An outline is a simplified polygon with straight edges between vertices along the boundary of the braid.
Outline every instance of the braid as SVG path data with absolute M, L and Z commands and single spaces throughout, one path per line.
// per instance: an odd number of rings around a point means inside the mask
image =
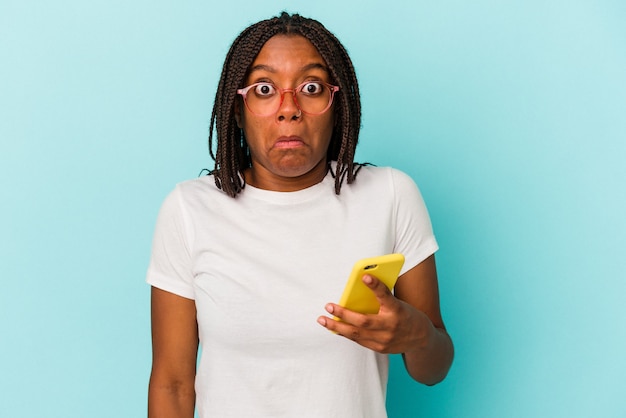
M 242 88 L 250 66 L 266 42 L 272 37 L 279 34 L 303 36 L 313 44 L 326 63 L 333 83 L 340 87 L 335 96 L 334 114 L 335 123 L 327 155 L 328 161 L 336 161 L 335 186 L 335 193 L 339 194 L 344 178 L 350 185 L 354 180 L 361 165 L 353 162 L 359 134 L 361 117 L 360 95 L 355 70 L 347 52 L 337 38 L 318 21 L 283 12 L 280 16 L 259 22 L 247 28 L 236 38 L 226 56 L 214 102 L 209 129 L 209 148 L 211 157 L 215 160 L 215 169 L 210 173 L 214 175 L 216 186 L 233 198 L 245 187 L 243 171 L 251 166 L 250 151 L 243 131 L 237 124 L 235 117 L 235 108 L 243 105 L 236 91 Z M 215 155 L 213 151 L 214 134 L 218 140 Z

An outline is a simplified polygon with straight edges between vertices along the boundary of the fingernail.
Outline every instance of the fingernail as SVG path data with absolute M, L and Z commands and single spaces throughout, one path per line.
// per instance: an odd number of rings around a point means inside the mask
M 317 322 L 321 325 L 325 327 L 326 325 L 326 319 L 322 317 L 318 318 Z
M 333 305 L 329 304 L 328 303 L 325 307 L 326 311 L 332 314 L 334 310 L 334 309 Z
M 366 284 L 372 284 L 373 280 L 371 276 L 367 275 L 364 275 L 363 278 L 363 282 Z

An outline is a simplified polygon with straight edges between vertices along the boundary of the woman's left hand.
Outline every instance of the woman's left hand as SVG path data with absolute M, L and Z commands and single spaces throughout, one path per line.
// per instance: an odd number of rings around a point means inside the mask
M 326 311 L 342 320 L 336 321 L 326 316 L 320 316 L 317 321 L 327 329 L 352 340 L 365 347 L 381 353 L 402 353 L 407 371 L 416 381 L 430 385 L 438 383 L 445 377 L 452 363 L 454 352 L 452 341 L 446 331 L 440 312 L 437 275 L 434 255 L 431 256 L 399 277 L 392 294 L 385 284 L 370 276 L 365 276 L 363 281 L 374 293 L 380 304 L 380 308 L 378 314 L 361 314 L 332 303 L 326 305 Z
M 381 353 L 404 353 L 427 343 L 428 337 L 433 331 L 434 326 L 426 314 L 409 304 L 395 297 L 383 282 L 372 276 L 366 274 L 362 280 L 374 293 L 380 305 L 380 311 L 376 314 L 363 314 L 351 311 L 331 302 L 324 307 L 328 313 L 342 320 L 338 321 L 324 316 L 318 317 L 318 322 L 329 330 L 354 341 L 363 346 Z

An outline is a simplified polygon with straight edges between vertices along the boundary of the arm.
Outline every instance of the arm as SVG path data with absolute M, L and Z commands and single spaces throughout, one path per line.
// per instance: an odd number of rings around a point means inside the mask
M 318 322 L 326 328 L 369 348 L 382 353 L 402 353 L 407 371 L 415 381 L 430 385 L 440 382 L 446 375 L 451 365 L 454 352 L 452 342 L 445 329 L 440 312 L 437 277 L 434 256 L 430 256 L 426 260 L 400 276 L 395 287 L 395 297 L 383 283 L 370 276 L 364 276 L 364 282 L 376 295 L 381 307 L 377 315 L 365 315 L 350 311 L 332 303 L 326 305 L 326 311 L 340 318 L 345 322 L 334 321 L 326 317 L 319 317 Z
M 413 347 L 403 351 L 404 362 L 408 372 L 415 380 L 428 384 L 436 384 L 445 378 L 453 360 L 454 352 L 452 341 L 445 328 L 440 310 L 438 284 L 435 260 L 433 255 L 401 276 L 398 281 L 395 288 L 395 296 L 417 310 L 419 318 L 415 323 L 418 327 L 418 335 L 420 335 Z
M 195 394 L 194 386 L 198 345 L 198 332 L 195 303 L 193 300 L 184 298 L 154 287 L 152 287 L 151 298 L 153 360 L 149 386 L 148 403 L 148 418 L 183 417 L 194 418 Z

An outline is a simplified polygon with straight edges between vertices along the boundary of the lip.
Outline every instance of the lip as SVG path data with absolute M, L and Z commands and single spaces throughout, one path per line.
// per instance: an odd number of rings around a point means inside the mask
M 281 149 L 290 148 L 295 148 L 300 147 L 304 145 L 304 141 L 300 137 L 296 136 L 280 136 L 274 144 L 274 148 L 283 148 Z

